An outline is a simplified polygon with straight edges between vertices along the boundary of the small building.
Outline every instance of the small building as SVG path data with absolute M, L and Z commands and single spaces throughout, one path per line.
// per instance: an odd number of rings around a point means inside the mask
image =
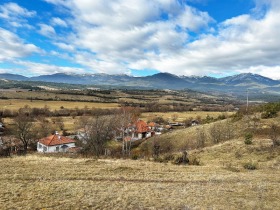
M 37 143 L 37 151 L 40 152 L 50 153 L 59 152 L 69 152 L 67 151 L 71 148 L 75 148 L 75 140 L 69 138 L 64 136 L 62 136 L 57 133 L 54 133 L 56 134 L 40 139 Z
M 136 122 L 136 125 L 135 123 L 136 129 L 135 134 L 137 135 L 138 139 L 140 139 L 147 138 L 152 136 L 152 132 L 147 123 L 144 121 L 140 119 Z
M 195 126 L 199 125 L 199 121 L 197 120 L 192 120 L 191 122 L 191 126 Z

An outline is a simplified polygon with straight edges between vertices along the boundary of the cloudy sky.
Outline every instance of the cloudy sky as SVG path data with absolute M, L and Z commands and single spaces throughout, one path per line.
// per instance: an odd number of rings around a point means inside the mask
M 280 0 L 274 0 L 13 0 L 0 0 L 0 72 L 14 73 L 29 76 L 58 73 L 93 73 L 126 74 L 137 76 L 149 75 L 161 72 L 167 72 L 178 75 L 205 75 L 219 77 L 248 72 L 260 74 L 275 79 L 280 79 Z

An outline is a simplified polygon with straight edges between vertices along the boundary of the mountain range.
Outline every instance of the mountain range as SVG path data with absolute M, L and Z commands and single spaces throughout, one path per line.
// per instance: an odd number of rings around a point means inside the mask
M 168 73 L 159 73 L 154 75 L 141 77 L 135 77 L 127 75 L 92 74 L 69 74 L 59 73 L 48 75 L 44 75 L 33 77 L 27 77 L 15 74 L 9 74 L 0 74 L 0 78 L 7 80 L 24 81 L 36 81 L 58 83 L 77 84 L 84 85 L 105 86 L 124 87 L 122 88 L 129 87 L 151 89 L 171 89 L 175 90 L 188 89 L 206 92 L 215 92 L 231 94 L 243 94 L 248 90 L 253 93 L 264 94 L 271 94 L 280 95 L 280 81 L 271 79 L 257 74 L 245 73 L 221 78 L 217 78 L 206 76 L 201 77 L 195 76 L 178 76 Z

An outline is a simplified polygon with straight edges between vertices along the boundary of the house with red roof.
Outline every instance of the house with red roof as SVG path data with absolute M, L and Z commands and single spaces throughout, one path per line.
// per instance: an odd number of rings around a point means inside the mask
M 144 121 L 140 119 L 137 120 L 137 121 L 133 123 L 129 123 L 127 127 L 124 128 L 124 130 L 120 129 L 119 128 L 119 132 L 116 132 L 116 134 L 115 139 L 119 140 L 130 141 L 135 141 L 140 140 L 144 138 L 148 138 L 154 135 L 155 135 L 155 131 Z
M 67 152 L 69 149 L 69 151 L 73 148 L 75 148 L 75 140 L 71 139 L 67 137 L 59 135 L 56 131 L 56 133 L 47 137 L 40 139 L 37 143 L 37 151 L 40 152 L 50 153 L 59 152 Z
M 136 127 L 134 135 L 137 135 L 138 139 L 140 139 L 150 137 L 152 136 L 152 130 L 151 130 L 146 122 L 140 119 L 135 123 L 135 127 Z

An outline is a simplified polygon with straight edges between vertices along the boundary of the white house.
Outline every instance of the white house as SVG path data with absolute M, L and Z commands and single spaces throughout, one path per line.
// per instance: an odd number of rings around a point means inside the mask
M 37 151 L 40 152 L 50 153 L 57 152 L 66 152 L 71 148 L 75 148 L 75 140 L 62 136 L 60 136 L 57 132 L 56 134 L 40 139 L 37 144 Z

